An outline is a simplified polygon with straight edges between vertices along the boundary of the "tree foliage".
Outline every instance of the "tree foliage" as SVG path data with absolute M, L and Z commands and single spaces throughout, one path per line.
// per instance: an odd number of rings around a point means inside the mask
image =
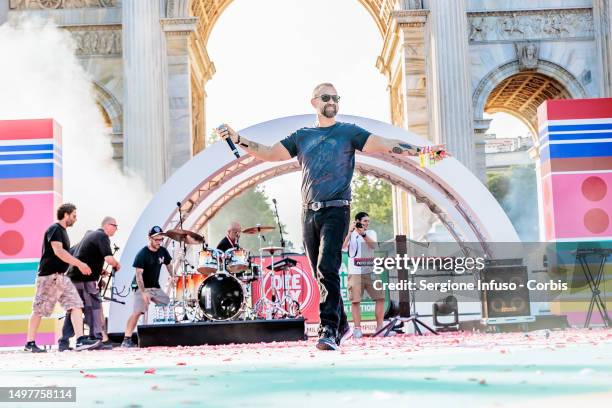
M 352 184 L 352 194 L 351 221 L 357 212 L 365 211 L 369 214 L 370 222 L 370 229 L 376 231 L 379 242 L 393 238 L 394 234 L 393 227 L 393 218 L 392 195 L 391 185 L 383 180 L 372 177 L 359 174 L 354 176 Z
M 225 236 L 229 223 L 233 221 L 239 222 L 243 228 L 255 226 L 256 224 L 277 226 L 276 221 L 272 207 L 262 186 L 257 186 L 247 190 L 237 197 L 233 199 L 219 211 L 211 221 L 209 231 L 211 236 L 207 238 L 214 247 Z M 239 245 L 253 252 L 259 248 L 259 241 L 257 235 L 250 235 L 242 234 Z M 266 241 L 262 246 L 280 245 L 280 236 L 278 230 L 265 234 Z M 291 248 L 292 243 L 287 240 L 287 249 Z M 283 228 L 286 237 L 286 226 L 281 224 Z

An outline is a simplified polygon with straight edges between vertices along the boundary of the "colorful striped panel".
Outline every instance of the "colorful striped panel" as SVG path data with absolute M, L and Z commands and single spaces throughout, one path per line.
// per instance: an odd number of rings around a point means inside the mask
M 51 119 L 30 119 L 28 120 L 4 120 L 0 121 L 0 140 L 13 140 L 36 139 L 44 139 L 42 138 L 54 139 L 61 143 L 61 131 L 58 123 Z
M 0 263 L 0 287 L 5 286 L 33 285 L 35 282 L 38 266 L 38 262 L 23 262 L 19 263 Z
M 20 347 L 25 345 L 26 341 L 26 335 L 27 331 L 22 333 L 8 334 L 0 334 L 0 347 Z M 56 332 L 50 332 L 46 333 L 42 332 L 38 332 L 35 338 L 37 345 L 52 345 L 56 344 Z
M 612 98 L 605 99 L 563 100 L 546 101 L 538 110 L 540 145 L 541 181 L 542 201 L 541 206 L 545 230 L 544 235 L 548 241 L 563 240 L 606 240 L 612 237 Z
M 30 259 L 40 257 L 43 237 L 45 231 L 55 220 L 53 208 L 55 198 L 53 193 L 42 193 L 40 194 L 12 194 L 0 195 L 0 256 L 4 259 Z M 40 209 L 47 209 L 45 212 Z
M 55 210 L 62 200 L 62 163 L 61 130 L 58 124 L 50 118 L 38 120 L 20 120 L 0 121 L 0 346 L 19 346 L 24 344 L 27 328 L 27 318 L 31 313 L 34 286 L 44 232 L 55 220 Z M 41 344 L 55 344 L 56 326 L 53 319 L 45 319 L 36 340 Z M 56 313 L 62 313 L 60 307 L 56 304 Z

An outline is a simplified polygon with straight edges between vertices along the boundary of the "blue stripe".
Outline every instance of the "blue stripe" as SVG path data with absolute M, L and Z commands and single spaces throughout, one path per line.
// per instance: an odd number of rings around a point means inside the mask
M 575 133 L 577 134 L 569 133 L 552 133 L 544 136 L 540 140 L 549 140 L 553 141 L 558 140 L 574 140 L 595 139 L 599 139 L 612 138 L 612 132 L 605 132 L 603 133 Z
M 599 124 L 592 124 L 570 125 L 558 125 L 548 126 L 548 131 L 551 132 L 575 131 L 586 130 L 612 130 L 612 123 L 601 123 Z
M 544 149 L 543 153 L 550 150 L 550 159 L 563 158 L 599 157 L 612 156 L 612 142 L 607 142 L 605 143 L 590 143 L 568 144 L 552 144 L 548 145 L 548 149 Z
M 53 150 L 54 146 L 53 144 L 42 144 L 40 145 L 3 145 L 5 146 L 0 145 L 0 152 L 26 151 Z
M 0 155 L 0 162 L 3 161 L 29 160 L 44 159 L 53 159 L 53 153 L 41 153 L 37 154 L 26 154 L 4 155 Z
M 0 273 L 0 285 L 30 285 L 35 283 L 37 271 L 35 268 L 34 270 L 28 270 L 5 272 Z
M 0 165 L 0 178 L 25 178 L 48 177 L 53 177 L 53 163 L 35 163 L 31 164 L 22 164 Z
M 540 162 L 543 163 L 549 160 L 550 158 L 550 151 L 548 145 L 546 148 L 540 149 Z

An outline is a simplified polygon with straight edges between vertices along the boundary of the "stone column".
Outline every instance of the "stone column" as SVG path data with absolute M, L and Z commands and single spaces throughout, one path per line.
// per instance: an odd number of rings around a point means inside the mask
M 155 192 L 169 175 L 167 156 L 167 139 L 168 103 L 166 93 L 166 55 L 164 34 L 160 22 L 163 13 L 160 1 L 124 0 L 122 6 L 124 83 L 124 169 L 140 176 L 151 191 Z
M 9 4 L 9 0 L 0 0 L 0 25 L 4 24 L 7 20 L 8 18 Z
M 169 162 L 169 176 L 191 158 L 193 154 L 192 147 L 192 101 L 190 89 L 191 85 L 191 74 L 189 56 L 189 36 L 195 29 L 197 18 L 169 18 L 161 20 L 166 37 L 166 43 L 168 67 L 167 91 L 169 106 L 168 138 L 170 142 L 166 156 Z
M 602 86 L 602 97 L 612 97 L 612 0 L 594 0 L 594 12 L 596 32 L 596 40 L 600 49 L 602 72 L 601 84 Z
M 430 115 L 432 128 L 435 142 L 446 143 L 449 152 L 471 170 L 475 172 L 475 161 L 472 98 L 469 81 L 468 70 L 468 39 L 466 5 L 466 0 L 430 0 L 428 4 L 430 12 L 428 19 L 428 29 L 431 58 L 429 65 L 428 85 L 430 98 Z
M 486 170 L 485 140 L 485 132 L 489 129 L 492 119 L 474 119 L 474 132 L 475 154 L 475 162 L 474 162 L 476 174 L 483 183 L 483 184 L 487 185 Z

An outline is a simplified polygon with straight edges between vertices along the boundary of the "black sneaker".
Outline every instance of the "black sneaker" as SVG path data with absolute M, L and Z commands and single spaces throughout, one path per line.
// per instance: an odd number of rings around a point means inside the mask
M 75 350 L 71 347 L 70 347 L 68 342 L 59 342 L 58 347 L 59 352 L 70 351 Z
M 137 345 L 133 343 L 131 339 L 125 337 L 121 345 L 122 348 L 133 348 L 137 347 Z
M 350 338 L 353 334 L 353 331 L 347 321 L 344 324 L 340 326 L 338 330 L 338 334 L 336 338 L 336 345 L 341 346 L 343 342 Z
M 337 335 L 335 330 L 327 326 L 324 326 L 319 329 L 319 339 L 316 346 L 318 350 L 328 350 L 332 351 L 334 350 L 338 350 L 338 346 L 336 342 Z
M 101 342 L 100 340 L 96 339 L 92 339 L 87 336 L 82 336 L 77 339 L 77 340 L 75 348 L 76 351 L 79 351 L 91 349 L 97 347 Z
M 110 340 L 106 342 L 101 342 L 99 346 L 95 349 L 98 350 L 112 350 L 113 348 L 112 342 Z
M 24 351 L 27 351 L 35 353 L 45 353 L 46 351 L 47 350 L 38 347 L 34 341 L 30 341 L 32 342 L 27 342 L 24 347 Z

